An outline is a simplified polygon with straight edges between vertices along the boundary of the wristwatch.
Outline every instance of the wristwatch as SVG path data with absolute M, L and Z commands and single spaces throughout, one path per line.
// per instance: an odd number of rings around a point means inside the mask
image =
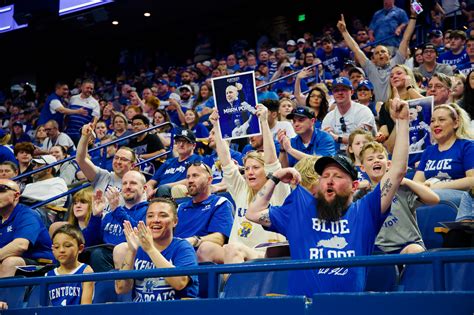
M 198 248 L 201 245 L 202 241 L 201 237 L 199 236 L 194 236 L 192 237 L 196 240 L 195 241 L 193 245 L 194 248 Z
M 337 141 L 337 143 L 342 143 L 343 138 L 340 136 L 338 136 Z
M 281 181 L 280 179 L 275 176 L 274 176 L 272 172 L 271 172 L 267 174 L 266 178 L 272 180 L 275 184 L 276 185 Z

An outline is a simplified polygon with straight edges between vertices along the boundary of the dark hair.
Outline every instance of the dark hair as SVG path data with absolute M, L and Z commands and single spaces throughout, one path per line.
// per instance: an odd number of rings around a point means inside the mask
M 132 122 L 137 119 L 142 121 L 146 126 L 149 126 L 150 123 L 148 118 L 142 114 L 137 114 L 132 117 Z
M 67 85 L 67 83 L 63 81 L 58 81 L 55 85 L 55 89 L 57 89 L 65 85 Z
M 85 240 L 83 235 L 79 227 L 77 227 L 71 224 L 65 224 L 54 232 L 51 238 L 53 241 L 56 235 L 61 233 L 69 236 L 77 241 L 78 245 L 80 245 L 85 244 Z
M 470 116 L 470 117 L 474 117 L 474 90 L 471 86 L 469 82 L 469 77 L 474 74 L 474 70 L 471 70 L 466 77 L 466 80 L 464 84 L 464 90 L 462 102 L 462 106 Z
M 311 90 L 306 98 L 306 106 L 310 108 L 309 101 L 310 97 L 314 90 L 315 91 L 319 91 L 321 94 L 322 98 L 318 113 L 316 117 L 317 120 L 321 121 L 324 119 L 328 112 L 329 106 L 329 104 L 326 93 L 323 89 L 317 86 L 316 86 L 311 89 Z
M 157 203 L 164 203 L 169 205 L 176 220 L 177 218 L 177 210 L 178 206 L 176 202 L 171 198 L 158 197 L 151 200 L 148 205 L 148 209 L 150 208 L 152 204 Z
M 32 155 L 32 157 L 35 150 L 35 146 L 30 142 L 19 142 L 21 143 L 17 143 L 14 147 L 14 155 L 16 156 L 20 151 L 24 151 Z
M 59 147 L 64 156 L 67 157 L 68 153 L 67 152 L 67 148 L 65 146 L 61 145 L 57 145 L 53 146 L 50 148 L 55 147 Z
M 0 163 L 0 165 L 4 165 L 8 166 L 16 173 L 18 173 L 18 168 L 17 164 L 11 161 L 4 161 Z
M 262 104 L 271 112 L 278 112 L 279 110 L 279 101 L 271 99 L 266 99 L 262 101 Z

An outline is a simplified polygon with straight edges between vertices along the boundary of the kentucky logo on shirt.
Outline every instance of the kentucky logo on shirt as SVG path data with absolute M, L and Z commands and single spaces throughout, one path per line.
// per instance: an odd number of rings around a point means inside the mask
M 184 173 L 186 169 L 185 166 L 180 166 L 176 168 L 171 168 L 167 169 L 164 173 L 164 175 L 169 174 L 174 174 L 179 172 L 180 173 Z
M 13 227 L 11 225 L 7 227 L 7 232 L 12 232 L 13 231 Z
M 246 221 L 245 221 L 241 223 L 241 227 L 238 230 L 238 236 L 241 237 L 247 238 L 252 231 L 253 226 L 252 225 L 250 222 Z

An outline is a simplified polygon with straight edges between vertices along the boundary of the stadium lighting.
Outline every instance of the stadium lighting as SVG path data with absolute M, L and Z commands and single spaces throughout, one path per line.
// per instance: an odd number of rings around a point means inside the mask
M 145 12 L 144 15 L 146 17 L 150 17 L 151 15 L 151 13 L 147 12 Z
M 111 22 L 113 23 L 112 24 L 116 26 L 117 24 L 118 26 L 119 22 L 115 20 Z

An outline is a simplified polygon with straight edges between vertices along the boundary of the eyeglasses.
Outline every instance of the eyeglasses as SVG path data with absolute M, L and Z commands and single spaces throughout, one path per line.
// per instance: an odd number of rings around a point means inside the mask
M 189 164 L 188 164 L 187 168 L 189 169 L 189 167 L 194 166 L 201 167 L 205 169 L 209 174 L 210 175 L 212 176 L 212 171 L 208 165 L 200 161 L 197 161 L 193 162 Z
M 433 84 L 435 85 L 430 84 L 429 86 L 428 84 L 428 89 L 431 89 L 440 90 L 444 88 L 448 88 L 444 85 L 440 84 Z
M 345 132 L 343 133 L 347 132 L 347 128 L 344 117 L 342 115 L 340 119 L 341 120 L 339 120 L 341 124 L 341 128 L 342 132 Z
M 113 159 L 114 160 L 119 160 L 123 162 L 131 162 L 131 160 L 127 158 L 123 157 L 122 157 L 115 155 Z
M 0 193 L 3 193 L 9 190 L 16 192 L 17 192 L 17 190 L 7 185 L 1 184 L 0 185 Z

